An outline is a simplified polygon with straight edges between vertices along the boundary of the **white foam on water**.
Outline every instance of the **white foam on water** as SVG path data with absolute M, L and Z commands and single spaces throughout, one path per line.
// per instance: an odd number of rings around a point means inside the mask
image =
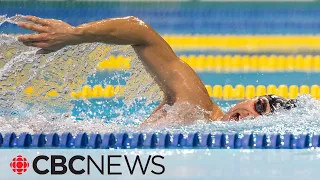
M 304 95 L 297 98 L 298 102 L 297 107 L 290 110 L 281 110 L 271 115 L 267 116 L 261 116 L 254 119 L 250 119 L 239 121 L 227 121 L 229 122 L 222 121 L 208 122 L 200 120 L 192 125 L 183 128 L 179 127 L 165 129 L 174 132 L 195 132 L 218 133 L 216 132 L 225 133 L 236 133 L 234 132 L 243 133 L 264 133 L 268 134 L 275 133 L 279 133 L 283 134 L 289 132 L 294 134 L 309 133 L 320 133 L 320 101 L 314 99 L 309 95 Z
M 81 132 L 94 133 L 106 133 L 115 132 L 132 131 L 130 126 L 126 126 L 113 123 L 108 123 L 108 124 L 103 121 L 98 119 L 82 120 L 76 120 L 72 117 L 65 117 L 59 113 L 56 117 L 51 115 L 51 119 L 49 116 L 39 115 L 33 115 L 21 117 L 0 117 L 0 125 L 1 123 L 0 131 L 1 133 L 12 132 L 19 133 L 23 132 L 34 133 L 44 132 L 49 133 L 53 133 L 55 132 L 61 134 L 64 132 L 70 132 L 74 134 Z
M 83 132 L 95 132 L 99 133 L 114 132 L 136 132 L 141 130 L 144 132 L 160 132 L 183 133 L 187 134 L 191 132 L 210 133 L 264 133 L 266 134 L 279 133 L 283 134 L 289 132 L 294 134 L 309 133 L 320 133 L 320 104 L 318 100 L 313 99 L 309 96 L 302 96 L 298 98 L 298 107 L 289 110 L 285 110 L 277 112 L 273 115 L 267 116 L 261 116 L 255 119 L 250 119 L 237 122 L 236 121 L 224 122 L 220 121 L 210 122 L 200 119 L 193 124 L 181 122 L 174 122 L 177 118 L 168 118 L 163 122 L 159 122 L 158 126 L 150 128 L 144 129 L 137 128 L 136 124 L 127 124 L 128 118 L 124 117 L 117 117 L 117 120 L 107 123 L 99 119 L 75 120 L 74 117 L 69 117 L 65 114 L 55 114 L 51 113 L 50 115 L 38 114 L 28 115 L 21 117 L 15 115 L 0 117 L 0 132 L 28 132 L 32 133 L 41 132 L 70 132 L 74 133 Z M 175 107 L 169 110 L 173 112 L 170 116 L 174 117 Z M 140 112 L 136 112 L 133 116 L 139 117 Z M 119 123 L 122 119 L 124 121 Z

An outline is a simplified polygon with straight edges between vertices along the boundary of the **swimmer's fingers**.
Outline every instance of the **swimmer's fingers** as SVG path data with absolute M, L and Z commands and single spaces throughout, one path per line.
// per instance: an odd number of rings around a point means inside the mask
M 43 18 L 41 18 L 34 16 L 26 16 L 25 19 L 26 19 L 33 22 L 37 24 L 45 25 L 49 25 L 50 24 L 48 20 Z
M 25 23 L 27 22 L 20 22 L 22 23 L 18 23 L 18 27 L 19 26 L 23 28 L 38 32 L 48 32 L 48 27 L 43 26 L 35 24 Z
M 47 35 L 46 33 L 41 33 L 43 34 L 31 34 L 19 36 L 18 39 L 21 42 L 27 42 L 42 41 L 46 41 L 48 40 Z

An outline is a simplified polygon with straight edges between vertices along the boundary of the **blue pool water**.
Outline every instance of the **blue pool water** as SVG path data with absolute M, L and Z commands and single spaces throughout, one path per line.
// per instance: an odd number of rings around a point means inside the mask
M 174 34 L 268 34 L 318 34 L 320 27 L 317 17 L 319 16 L 319 5 L 317 2 L 311 3 L 282 3 L 275 8 L 273 3 L 236 3 L 188 2 L 165 3 L 161 2 L 151 3 L 129 3 L 125 2 L 121 3 L 99 2 L 92 3 L 74 2 L 73 3 L 63 2 L 58 3 L 36 2 L 28 1 L 23 7 L 6 2 L 2 2 L 4 7 L 0 9 L 0 14 L 6 14 L 10 16 L 17 14 L 30 14 L 47 18 L 63 19 L 73 25 L 76 25 L 90 21 L 102 19 L 107 17 L 134 16 L 140 17 L 152 25 L 155 29 L 161 33 Z M 19 33 L 28 31 L 22 30 L 11 24 L 6 24 L 6 27 L 0 27 L 0 31 L 7 33 Z
M 266 85 L 272 84 L 278 86 L 284 84 L 288 86 L 293 85 L 301 86 L 302 85 L 309 85 L 319 84 L 320 73 L 316 72 L 250 72 L 228 73 L 204 72 L 197 72 L 197 73 L 205 85 L 224 85 L 229 84 L 233 86 L 240 84 L 245 86 L 250 85 L 258 86 L 256 85 L 263 85 L 268 86 Z M 93 86 L 97 84 L 103 85 L 104 84 L 121 85 L 125 85 L 125 78 L 129 76 L 129 73 L 113 72 L 98 72 L 93 76 L 89 76 L 87 85 Z M 114 78 L 115 75 L 119 76 L 121 78 Z

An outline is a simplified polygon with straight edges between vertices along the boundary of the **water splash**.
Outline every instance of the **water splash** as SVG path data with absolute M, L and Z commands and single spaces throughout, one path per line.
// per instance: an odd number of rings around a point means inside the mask
M 0 15 L 0 27 L 6 20 L 6 15 Z
M 113 53 L 133 57 L 131 64 L 133 68 L 129 70 L 129 74 L 132 74 L 127 81 L 127 89 L 125 93 L 127 105 L 121 108 L 122 111 L 116 119 L 118 120 L 125 116 L 125 111 L 131 106 L 136 105 L 136 98 L 145 96 L 148 100 L 155 94 L 159 95 L 159 89 L 152 80 L 152 79 L 144 69 L 130 46 L 114 46 L 98 43 L 86 44 L 82 44 L 74 46 L 68 46 L 56 52 L 45 55 L 37 54 L 38 48 L 25 46 L 21 43 L 17 41 L 17 37 L 12 35 L 0 34 L 0 113 L 2 117 L 0 119 L 1 124 L 0 131 L 2 132 L 13 131 L 17 132 L 21 131 L 36 132 L 70 131 L 71 126 L 74 131 L 81 131 L 82 128 L 88 131 L 93 131 L 98 130 L 102 132 L 115 130 L 114 126 L 103 123 L 103 120 L 88 119 L 86 115 L 99 110 L 91 110 L 83 114 L 85 121 L 74 121 L 74 117 L 71 117 L 71 111 L 73 108 L 71 93 L 79 91 L 84 84 L 86 84 L 88 76 L 95 73 L 97 63 L 104 59 L 107 59 Z M 22 15 L 18 15 L 11 17 L 4 16 L 0 16 L 0 23 L 7 22 L 15 24 L 26 21 Z M 48 96 L 48 92 L 56 91 L 57 96 Z M 24 91 L 27 87 L 31 87 L 32 91 L 26 94 Z M 115 74 L 116 78 L 123 78 L 122 76 Z M 89 101 L 85 100 L 84 103 L 91 105 Z M 116 127 L 119 126 L 124 129 L 118 122 Z M 153 98 L 148 104 L 157 98 Z M 125 127 L 131 127 L 127 123 Z M 113 101 L 117 101 L 116 97 Z M 59 114 L 58 111 L 63 112 Z
M 68 46 L 56 52 L 45 55 L 36 54 L 38 48 L 28 47 L 17 41 L 16 37 L 5 35 L 0 35 L 1 40 L 0 45 L 0 59 L 2 68 L 0 70 L 0 105 L 4 110 L 12 107 L 14 102 L 18 101 L 20 102 L 31 103 L 39 107 L 49 108 L 54 106 L 61 108 L 68 108 L 69 102 L 72 98 L 70 95 L 72 91 L 77 91 L 87 80 L 88 75 L 95 72 L 96 64 L 104 58 L 109 55 L 114 47 L 103 44 L 96 43 L 94 44 L 83 44 L 75 46 Z M 23 90 L 31 85 L 33 93 L 28 94 L 23 93 Z M 47 93 L 53 90 L 59 94 L 54 97 L 47 96 Z
M 34 24 L 33 22 L 26 19 L 25 20 L 25 16 L 18 14 L 16 15 L 11 17 L 7 17 L 7 15 L 0 15 L 0 25 L 1 25 L 5 22 L 11 23 L 13 24 L 17 24 L 21 22 L 27 22 L 33 24 Z
M 1 34 L 0 37 L 0 99 L 0 112 L 5 115 L 10 114 L 20 108 L 21 104 L 33 104 L 32 111 L 39 113 L 45 113 L 49 114 L 54 110 L 60 109 L 68 112 L 73 108 L 69 101 L 73 98 L 69 95 L 74 91 L 79 91 L 82 85 L 86 83 L 88 75 L 95 73 L 97 63 L 110 55 L 115 48 L 114 46 L 99 43 L 87 44 L 82 44 L 74 46 L 68 46 L 56 52 L 45 55 L 41 55 L 36 53 L 39 49 L 37 48 L 25 46 L 17 40 L 16 36 Z M 1 21 L 6 21 L 12 23 L 18 23 L 25 20 L 22 15 L 17 15 L 6 19 L 4 15 Z M 23 92 L 27 87 L 31 87 L 31 92 L 27 94 Z M 48 92 L 54 92 L 55 96 L 48 96 Z
M 25 46 L 19 42 L 15 36 L 0 34 L 0 111 L 1 115 L 0 120 L 0 132 L 28 132 L 32 133 L 37 132 L 61 132 L 65 131 L 78 132 L 82 131 L 107 132 L 115 131 L 118 129 L 126 129 L 123 126 L 111 123 L 107 124 L 102 120 L 94 119 L 79 121 L 75 121 L 75 118 L 71 116 L 71 110 L 74 106 L 70 102 L 73 98 L 69 95 L 74 91 L 79 91 L 86 82 L 89 75 L 94 73 L 96 68 L 97 63 L 109 56 L 116 49 L 118 51 L 119 47 L 97 43 L 91 44 L 83 44 L 75 46 L 68 46 L 56 52 L 45 55 L 36 54 L 39 48 L 29 47 Z M 54 97 L 50 97 L 46 94 L 54 89 L 59 95 Z M 24 92 L 26 87 L 32 87 L 33 91 L 30 95 Z M 57 113 L 58 108 L 63 113 Z
M 294 134 L 309 133 L 320 133 L 320 102 L 306 95 L 304 96 L 298 97 L 298 107 L 292 109 L 288 111 L 284 110 L 270 116 L 262 116 L 252 120 L 235 121 L 225 122 L 220 121 L 210 122 L 204 120 L 199 115 L 199 120 L 194 123 L 186 122 L 174 122 L 175 118 L 167 118 L 166 121 L 159 121 L 160 125 L 156 127 L 152 127 L 148 129 L 143 129 L 143 132 L 158 132 L 185 133 L 187 134 L 192 132 L 207 133 L 264 133 L 266 134 L 279 133 L 283 134 L 289 132 Z M 0 132 L 8 132 L 13 131 L 18 133 L 23 132 L 29 132 L 33 133 L 38 132 L 63 132 L 70 131 L 74 133 L 81 132 L 96 132 L 100 133 L 111 132 L 127 132 L 132 133 L 141 130 L 136 128 L 152 111 L 152 108 L 142 111 L 135 110 L 130 116 L 119 116 L 113 119 L 113 121 L 106 123 L 100 119 L 93 119 L 80 121 L 73 118 L 75 117 L 68 117 L 61 114 L 51 114 L 51 116 L 35 115 L 25 116 L 23 118 L 12 116 L 0 117 Z M 176 106 L 171 109 L 168 107 L 174 114 L 179 106 Z M 229 109 L 231 106 L 224 106 L 225 109 Z M 161 127 L 161 123 L 165 124 L 165 128 Z
M 252 133 L 264 133 L 268 134 L 275 133 L 279 133 L 283 134 L 289 132 L 294 134 L 309 133 L 320 133 L 320 101 L 312 98 L 310 95 L 304 95 L 297 98 L 298 102 L 298 107 L 294 108 L 290 110 L 285 110 L 279 111 L 272 115 L 268 116 L 261 116 L 255 119 L 250 119 L 239 121 L 240 122 L 232 121 L 226 122 L 218 121 L 210 123 L 201 120 L 191 125 L 184 127 L 176 127 L 172 128 L 162 129 L 159 131 L 182 132 L 199 132 L 214 133 L 218 132 L 223 133 Z M 226 109 L 232 108 L 230 106 L 223 108 Z
M 0 121 L 1 125 L 0 130 L 1 133 L 11 132 L 22 133 L 22 132 L 35 133 L 43 132 L 50 133 L 56 132 L 60 134 L 64 132 L 70 132 L 74 134 L 81 132 L 104 133 L 127 131 L 130 131 L 131 126 L 127 126 L 121 125 L 114 123 L 109 123 L 107 124 L 103 121 L 98 119 L 84 120 L 82 121 L 76 120 L 72 117 L 66 117 L 60 114 L 55 115 L 54 117 L 52 113 L 50 119 L 48 116 L 38 115 L 32 114 L 34 115 L 28 115 L 23 117 L 23 119 L 18 117 L 14 118 L 10 117 L 0 117 Z
M 143 97 L 143 98 L 147 99 L 146 104 L 144 105 L 149 105 L 149 104 L 154 102 L 161 101 L 163 96 L 163 93 L 154 79 L 146 70 L 141 62 L 135 53 L 132 48 L 130 48 L 125 51 L 127 55 L 132 57 L 132 59 L 130 63 L 131 68 L 127 71 L 130 73 L 130 77 L 126 80 L 125 99 L 125 104 L 129 106 L 134 104 L 135 100 L 139 97 Z

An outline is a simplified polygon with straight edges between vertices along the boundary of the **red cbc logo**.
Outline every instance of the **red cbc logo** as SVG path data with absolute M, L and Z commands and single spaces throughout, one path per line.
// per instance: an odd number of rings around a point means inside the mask
M 18 174 L 19 175 L 20 175 L 25 172 L 26 172 L 28 167 L 29 167 L 29 163 L 26 158 L 20 155 L 16 156 L 18 157 L 13 158 L 10 164 L 10 166 L 13 171 L 14 172 Z

